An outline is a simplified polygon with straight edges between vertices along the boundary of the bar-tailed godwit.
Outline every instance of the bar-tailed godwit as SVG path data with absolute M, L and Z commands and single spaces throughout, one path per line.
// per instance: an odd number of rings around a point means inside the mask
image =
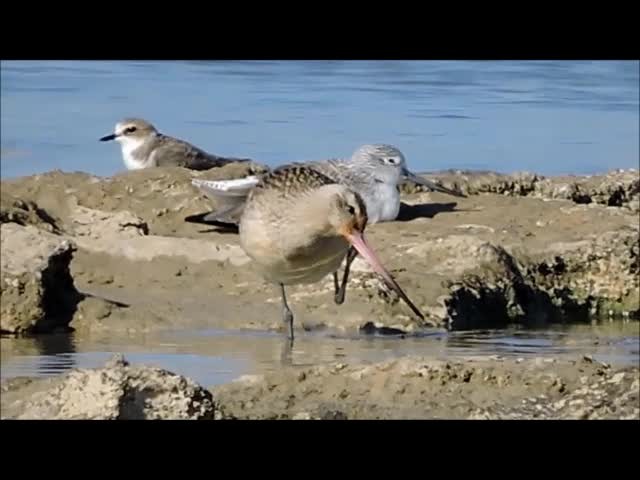
M 268 282 L 279 286 L 282 300 L 283 319 L 289 330 L 289 337 L 293 339 L 293 314 L 287 302 L 285 289 L 288 285 L 316 283 L 330 273 L 336 272 L 352 246 L 406 303 L 419 318 L 424 319 L 423 315 L 407 296 L 370 248 L 364 238 L 364 231 L 368 221 L 366 204 L 360 195 L 345 185 L 338 183 L 308 165 L 295 164 L 281 167 L 261 177 L 248 194 L 239 223 L 240 244 L 244 251 L 255 263 L 257 269 Z

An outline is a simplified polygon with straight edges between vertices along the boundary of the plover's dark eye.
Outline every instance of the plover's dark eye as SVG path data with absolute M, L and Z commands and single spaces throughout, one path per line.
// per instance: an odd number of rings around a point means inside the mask
M 135 132 L 137 128 L 134 126 L 130 126 L 132 127 L 128 127 L 125 129 L 125 133 L 131 133 Z
M 396 159 L 394 158 L 388 158 L 387 161 L 389 164 L 395 165 L 396 163 Z
M 351 215 L 355 215 L 355 209 L 352 205 L 348 205 L 347 208 L 348 213 Z

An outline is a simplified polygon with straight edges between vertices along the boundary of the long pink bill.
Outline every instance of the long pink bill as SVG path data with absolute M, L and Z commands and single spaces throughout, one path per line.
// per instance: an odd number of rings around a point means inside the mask
M 415 314 L 422 320 L 424 320 L 424 316 L 412 302 L 386 269 L 382 265 L 380 261 L 372 250 L 365 241 L 363 235 L 354 229 L 350 234 L 346 236 L 347 240 L 351 243 L 358 252 L 385 281 L 391 287 L 399 294 Z

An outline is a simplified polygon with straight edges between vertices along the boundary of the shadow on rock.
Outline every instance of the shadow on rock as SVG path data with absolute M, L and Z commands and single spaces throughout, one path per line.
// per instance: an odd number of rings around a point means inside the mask
M 234 224 L 222 222 L 211 220 L 206 219 L 210 212 L 198 214 L 188 216 L 184 218 L 184 221 L 188 223 L 200 224 L 215 227 L 207 230 L 202 230 L 198 233 L 206 233 L 213 232 L 225 234 L 238 234 L 238 226 Z
M 396 219 L 398 221 L 405 222 L 414 220 L 420 218 L 432 218 L 440 213 L 456 211 L 457 202 L 443 203 L 431 203 L 411 205 L 401 202 L 399 214 Z

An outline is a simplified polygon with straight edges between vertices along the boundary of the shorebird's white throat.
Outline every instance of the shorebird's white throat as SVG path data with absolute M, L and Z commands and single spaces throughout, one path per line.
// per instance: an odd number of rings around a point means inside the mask
M 123 160 L 128 170 L 136 170 L 146 168 L 150 166 L 152 158 L 152 144 L 158 136 L 157 130 L 150 123 L 140 119 L 126 119 L 116 123 L 113 134 L 102 137 L 100 141 L 110 141 L 115 140 L 120 144 Z M 142 148 L 147 144 L 148 148 Z
M 136 170 L 145 168 L 148 165 L 143 156 L 136 156 L 136 152 L 149 140 L 144 138 L 139 138 L 120 136 L 115 138 L 120 144 L 124 163 L 128 170 Z

